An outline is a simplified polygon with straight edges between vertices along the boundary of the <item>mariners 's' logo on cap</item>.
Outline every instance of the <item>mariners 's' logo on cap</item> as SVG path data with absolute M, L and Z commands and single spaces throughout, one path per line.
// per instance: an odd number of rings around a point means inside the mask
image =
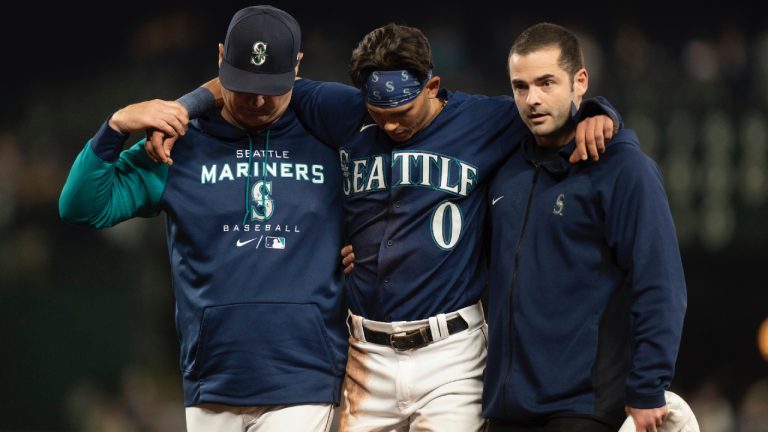
M 250 61 L 253 65 L 260 66 L 264 64 L 266 60 L 267 54 L 266 52 L 267 48 L 267 44 L 260 41 L 258 41 L 253 44 L 251 57 Z

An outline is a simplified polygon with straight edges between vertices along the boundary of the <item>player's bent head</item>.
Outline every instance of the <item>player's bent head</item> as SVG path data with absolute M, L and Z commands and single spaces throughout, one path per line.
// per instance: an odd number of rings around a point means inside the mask
M 432 70 L 428 71 L 427 77 L 423 80 L 415 79 L 415 72 L 407 70 L 396 70 L 394 71 L 374 71 L 368 76 L 364 90 L 368 112 L 376 124 L 395 142 L 404 142 L 423 129 L 432 121 L 442 108 L 442 102 L 437 99 L 441 78 L 432 76 Z
M 379 70 L 411 70 L 417 80 L 423 81 L 434 67 L 430 43 L 422 31 L 416 28 L 391 23 L 373 30 L 364 37 L 353 51 L 348 69 L 351 80 L 356 87 L 362 89 L 372 71 Z

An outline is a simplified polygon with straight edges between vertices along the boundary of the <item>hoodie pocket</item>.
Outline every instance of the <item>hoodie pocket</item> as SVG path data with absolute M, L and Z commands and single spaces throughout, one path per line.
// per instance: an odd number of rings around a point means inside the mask
M 267 390 L 275 386 L 284 386 L 287 380 L 305 376 L 336 375 L 331 357 L 329 344 L 324 323 L 316 306 L 312 304 L 263 303 L 250 303 L 208 307 L 203 312 L 194 367 L 190 374 L 194 375 L 210 389 L 215 388 L 228 389 L 227 393 L 244 395 Z

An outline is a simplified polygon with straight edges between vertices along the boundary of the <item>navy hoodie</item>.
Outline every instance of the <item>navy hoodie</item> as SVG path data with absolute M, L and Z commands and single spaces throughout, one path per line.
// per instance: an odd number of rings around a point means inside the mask
M 647 409 L 664 405 L 664 391 L 672 380 L 686 305 L 686 287 L 675 230 L 660 172 L 654 162 L 641 151 L 635 132 L 625 129 L 618 133 L 599 162 L 567 163 L 574 143 L 548 154 L 529 136 L 497 173 L 489 189 L 491 235 L 489 305 L 489 349 L 483 400 L 484 416 L 514 422 L 543 420 L 555 416 L 587 416 L 618 426 L 625 417 L 623 405 Z
M 338 403 L 347 347 L 339 254 L 342 243 L 342 191 L 337 152 L 308 135 L 290 109 L 266 131 L 249 134 L 228 124 L 217 111 L 191 123 L 188 131 L 174 146 L 172 167 L 152 162 L 145 153 L 142 142 L 120 152 L 128 135 L 118 133 L 105 124 L 77 157 L 60 197 L 60 214 L 66 220 L 102 229 L 133 217 L 166 214 L 167 240 L 176 306 L 176 318 L 186 406 L 207 402 L 241 406 L 318 403 Z

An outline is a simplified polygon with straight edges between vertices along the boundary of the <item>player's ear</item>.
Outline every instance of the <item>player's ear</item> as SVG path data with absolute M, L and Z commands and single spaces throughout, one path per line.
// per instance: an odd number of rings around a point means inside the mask
M 425 90 L 428 98 L 433 98 L 437 97 L 437 94 L 440 88 L 440 76 L 433 76 L 427 83 L 425 86 Z
M 295 79 L 299 79 L 299 67 L 304 55 L 303 52 L 298 52 L 297 57 L 297 64 L 295 68 Z
M 222 62 L 224 54 L 224 45 L 221 43 L 219 43 L 218 46 L 218 63 L 219 67 L 221 63 Z
M 573 78 L 573 82 L 574 92 L 577 97 L 583 97 L 587 91 L 588 87 L 588 74 L 586 69 L 582 68 L 575 74 Z

